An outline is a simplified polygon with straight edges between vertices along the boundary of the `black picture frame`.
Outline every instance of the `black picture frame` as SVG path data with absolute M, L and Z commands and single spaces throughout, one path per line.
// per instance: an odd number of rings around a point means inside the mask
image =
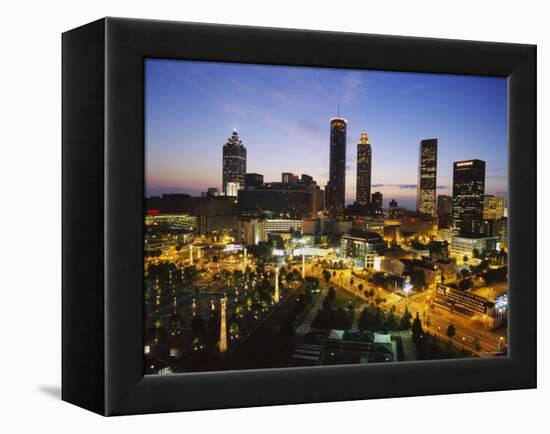
M 536 387 L 536 46 L 529 45 L 309 31 L 113 18 L 105 18 L 62 34 L 63 106 L 63 266 L 62 310 L 63 346 L 62 399 L 103 415 L 114 415 L 422 395 L 504 390 Z M 508 78 L 509 112 L 509 258 L 509 349 L 507 357 L 377 364 L 194 373 L 143 377 L 143 329 L 144 90 L 144 61 L 145 57 L 249 63 L 499 76 Z

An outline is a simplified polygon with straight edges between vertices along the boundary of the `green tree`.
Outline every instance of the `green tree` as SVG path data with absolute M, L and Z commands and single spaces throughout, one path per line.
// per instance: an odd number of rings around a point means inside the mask
M 376 308 L 374 322 L 374 326 L 379 330 L 383 330 L 385 327 L 385 316 L 382 310 L 377 306 Z
M 369 328 L 371 324 L 371 318 L 369 312 L 367 308 L 364 308 L 361 312 L 358 322 L 358 328 L 361 330 L 365 330 Z
M 446 332 L 448 337 L 452 339 L 455 336 L 456 332 L 455 326 L 452 324 L 451 323 L 448 327 Z
M 388 316 L 386 322 L 386 328 L 389 330 L 395 330 L 398 328 L 398 324 L 395 315 L 395 306 L 392 306 L 389 311 Z
M 403 330 L 407 330 L 410 328 L 412 315 L 410 313 L 407 306 L 406 308 L 405 306 L 405 310 L 402 317 L 401 316 L 400 327 Z
M 323 278 L 327 285 L 330 281 L 331 277 L 331 273 L 325 269 L 322 273 Z
M 423 331 L 422 325 L 420 320 L 418 312 L 417 312 L 411 326 L 412 338 L 413 342 L 418 346 L 420 344 L 424 334 Z
M 351 319 L 349 313 L 345 310 L 341 308 L 340 308 L 336 311 L 334 319 L 334 325 L 333 323 L 334 328 L 341 330 L 347 330 L 350 328 L 351 324 Z

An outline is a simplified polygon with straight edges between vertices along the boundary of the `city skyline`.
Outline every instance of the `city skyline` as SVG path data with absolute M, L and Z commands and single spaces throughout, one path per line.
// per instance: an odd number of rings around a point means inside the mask
M 247 171 L 264 175 L 266 182 L 277 181 L 283 172 L 305 173 L 313 177 L 324 190 L 329 173 L 330 118 L 337 115 L 337 105 L 341 106 L 340 115 L 348 121 L 345 190 L 346 205 L 356 200 L 356 145 L 362 133 L 367 132 L 372 148 L 372 192 L 379 191 L 384 195 L 384 207 L 393 198 L 409 209 L 415 209 L 418 172 L 418 143 L 428 137 L 438 137 L 437 194 L 451 194 L 453 162 L 477 157 L 487 162 L 486 193 L 507 196 L 507 169 L 506 79 L 497 78 L 292 67 L 248 65 L 182 61 L 146 60 L 146 196 L 180 192 L 198 195 L 210 187 L 222 188 L 221 166 L 222 154 L 221 149 L 235 127 L 248 151 Z M 398 119 L 397 128 L 391 118 Z
M 507 354 L 508 222 L 505 204 L 507 171 L 506 132 L 506 80 L 496 78 L 153 60 L 146 63 L 146 207 L 144 211 L 144 271 L 146 319 L 144 341 L 145 373 L 154 374 L 322 365 L 387 363 L 406 361 L 501 356 Z

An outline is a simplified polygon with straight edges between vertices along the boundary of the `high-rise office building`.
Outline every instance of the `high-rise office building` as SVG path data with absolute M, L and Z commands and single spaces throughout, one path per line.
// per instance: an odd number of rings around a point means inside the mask
M 460 231 L 461 236 L 477 236 L 483 233 L 483 213 L 485 186 L 485 162 L 481 160 L 476 159 L 463 161 L 454 162 L 453 167 L 453 204 L 452 213 L 454 226 Z
M 369 204 L 371 192 L 371 178 L 372 156 L 371 148 L 367 133 L 362 133 L 359 141 L 357 145 L 357 169 L 356 192 L 356 201 L 361 207 Z
M 453 213 L 452 212 L 452 197 L 447 195 L 438 195 L 437 198 L 437 215 L 440 216 Z
M 498 220 L 504 217 L 505 201 L 504 197 L 491 195 L 485 195 L 484 199 L 483 218 L 487 220 Z
M 325 194 L 326 206 L 329 212 L 333 215 L 343 215 L 345 203 L 345 185 L 346 163 L 346 143 L 347 121 L 339 117 L 330 119 L 330 152 L 329 175 L 329 180 L 327 184 Z
M 228 183 L 232 183 L 236 185 L 237 190 L 245 187 L 246 161 L 246 149 L 239 137 L 237 132 L 234 128 L 232 135 L 223 146 L 223 170 L 222 177 L 223 191 L 226 195 L 228 192 Z M 235 185 L 231 185 L 232 189 L 234 189 Z
M 374 211 L 378 210 L 382 210 L 383 197 L 382 193 L 378 192 L 373 192 L 371 198 L 371 205 Z
M 436 211 L 436 192 L 437 170 L 437 147 L 438 143 L 437 139 L 425 139 L 420 142 L 419 162 L 419 166 L 417 190 L 417 209 L 419 213 L 430 215 L 435 215 Z
M 452 197 L 447 195 L 437 195 L 437 212 L 439 227 L 442 228 L 450 228 L 452 225 Z
M 314 180 L 308 184 L 302 182 L 292 183 L 273 182 L 265 183 L 261 187 L 241 189 L 238 193 L 238 204 L 239 214 L 243 216 L 268 215 L 272 218 L 295 219 L 309 218 L 316 217 L 317 213 L 323 210 L 323 192 L 318 186 Z

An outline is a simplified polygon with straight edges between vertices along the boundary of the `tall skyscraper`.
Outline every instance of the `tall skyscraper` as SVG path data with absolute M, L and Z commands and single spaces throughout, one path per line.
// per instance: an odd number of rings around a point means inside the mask
M 483 215 L 485 184 L 485 162 L 481 160 L 475 159 L 463 161 L 454 162 L 453 167 L 453 225 L 459 230 L 461 235 L 466 237 L 479 235 L 483 233 Z
M 343 215 L 345 203 L 345 185 L 346 163 L 346 143 L 347 121 L 339 117 L 330 119 L 330 152 L 329 175 L 329 180 L 327 184 L 325 195 L 327 208 L 332 215 Z
M 228 183 L 235 183 L 237 190 L 245 187 L 246 161 L 246 149 L 239 137 L 236 129 L 234 129 L 232 135 L 223 146 L 223 170 L 222 177 L 223 191 L 226 195 L 228 192 Z M 234 185 L 230 185 L 232 190 L 235 188 Z
M 371 192 L 371 176 L 372 158 L 371 147 L 369 142 L 367 133 L 361 133 L 360 139 L 357 145 L 357 169 L 356 192 L 356 200 L 359 205 L 364 206 L 369 204 Z
M 417 211 L 423 214 L 435 215 L 436 211 L 436 192 L 437 170 L 437 147 L 438 143 L 437 139 L 425 139 L 420 142 L 419 162 L 419 166 L 417 190 Z

